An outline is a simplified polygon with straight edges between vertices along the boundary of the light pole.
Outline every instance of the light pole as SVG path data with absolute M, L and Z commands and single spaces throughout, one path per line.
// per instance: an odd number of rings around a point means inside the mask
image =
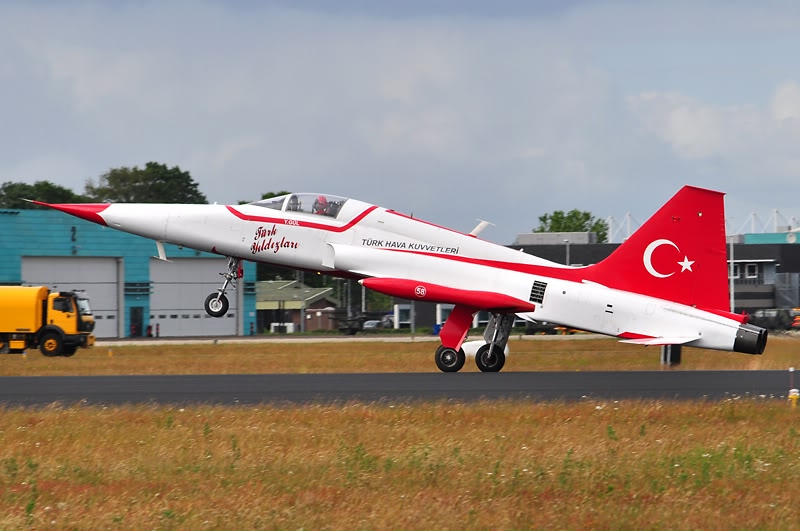
M 569 266 L 570 262 L 570 242 L 568 239 L 564 239 L 566 251 L 566 260 L 565 265 Z
M 735 292 L 734 271 L 735 267 L 734 260 L 734 241 L 735 235 L 732 230 L 725 230 L 730 233 L 726 236 L 729 238 L 729 286 L 730 308 L 731 313 L 735 312 Z M 732 227 L 732 223 L 729 224 L 726 219 L 726 229 Z
M 735 311 L 735 294 L 734 271 L 734 235 L 730 235 L 730 262 L 729 273 L 730 309 L 732 313 Z

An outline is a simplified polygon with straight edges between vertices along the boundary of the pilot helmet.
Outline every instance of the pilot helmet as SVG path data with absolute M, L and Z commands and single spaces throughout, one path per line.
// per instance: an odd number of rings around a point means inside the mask
M 321 210 L 326 208 L 328 203 L 326 197 L 322 196 L 318 196 L 318 197 L 315 202 L 314 206 L 315 210 Z

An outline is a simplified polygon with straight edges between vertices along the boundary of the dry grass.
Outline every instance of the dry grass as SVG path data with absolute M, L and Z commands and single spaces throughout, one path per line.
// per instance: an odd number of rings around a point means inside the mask
M 410 529 L 513 528 L 733 528 L 798 529 L 796 500 L 800 497 L 800 429 L 797 411 L 774 401 L 728 401 L 719 403 L 591 402 L 562 404 L 504 401 L 465 405 L 448 402 L 419 405 L 398 404 L 295 407 L 167 407 L 0 409 L 0 528 L 260 529 L 269 528 L 406 528 Z
M 151 345 L 99 346 L 92 349 L 81 349 L 72 358 L 47 358 L 33 350 L 25 356 L 15 355 L 0 356 L 0 375 L 98 375 L 121 374 L 223 374 L 369 372 L 437 372 L 432 356 L 438 343 L 430 341 L 400 342 L 324 342 L 323 338 L 286 343 L 253 342 L 185 345 Z M 554 339 L 539 337 L 534 339 L 514 339 L 509 342 L 510 353 L 504 371 L 599 370 L 655 370 L 659 368 L 660 352 L 658 348 L 625 344 L 611 338 Z M 790 366 L 800 366 L 800 337 L 782 336 L 771 338 L 765 353 L 761 356 L 685 348 L 681 370 L 719 369 L 742 370 L 786 369 Z M 474 372 L 478 369 L 469 360 L 463 370 Z
M 169 529 L 401 528 L 405 529 L 646 528 L 717 528 L 799 529 L 796 504 L 800 496 L 800 411 L 779 400 L 730 400 L 722 402 L 588 401 L 577 403 L 545 403 L 519 400 L 470 403 L 443 401 L 425 404 L 391 403 L 276 407 L 169 406 L 0 408 L 0 528 Z M 72 358 L 45 358 L 38 354 L 0 357 L 2 374 L 96 374 L 435 371 L 431 355 L 436 343 L 322 343 L 292 344 L 247 343 L 221 345 L 118 347 L 81 351 Z M 507 370 L 658 369 L 658 350 L 592 339 L 577 341 L 513 341 Z M 764 357 L 685 349 L 682 370 L 776 368 L 797 365 L 799 340 L 773 337 Z

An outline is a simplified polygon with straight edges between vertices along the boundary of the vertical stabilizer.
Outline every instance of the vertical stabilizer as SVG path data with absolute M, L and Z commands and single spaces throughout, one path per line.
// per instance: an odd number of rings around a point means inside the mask
M 686 185 L 606 259 L 590 268 L 586 279 L 611 287 L 669 300 L 707 310 L 729 311 L 729 304 L 724 207 L 723 193 Z

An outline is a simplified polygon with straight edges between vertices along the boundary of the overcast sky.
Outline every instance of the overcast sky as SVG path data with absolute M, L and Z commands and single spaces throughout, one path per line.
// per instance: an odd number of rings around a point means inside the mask
M 619 1 L 567 2 L 440 0 L 391 2 L 344 0 L 55 2 L 18 0 L 0 5 L 0 182 L 49 180 L 82 194 L 86 180 L 119 166 L 142 166 L 152 160 L 189 171 L 210 202 L 234 203 L 277 190 L 324 192 L 357 198 L 467 232 L 482 218 L 493 223 L 481 237 L 504 244 L 537 226 L 540 214 L 576 208 L 621 221 L 628 212 L 642 222 L 685 183 L 725 191 L 730 225 L 739 233 L 753 212 L 765 223 L 777 208 L 783 225 L 800 215 L 800 3 L 702 0 L 659 2 Z

